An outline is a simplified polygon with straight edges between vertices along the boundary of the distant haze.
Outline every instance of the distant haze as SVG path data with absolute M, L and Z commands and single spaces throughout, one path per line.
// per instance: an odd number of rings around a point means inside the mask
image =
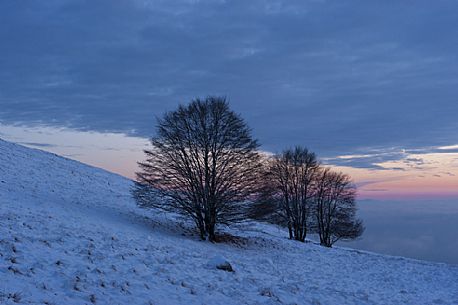
M 340 246 L 352 247 L 376 252 L 439 262 L 444 262 L 458 265 L 458 240 L 456 236 L 458 229 L 458 200 L 419 200 L 405 201 L 375 201 L 367 200 L 359 202 L 360 211 L 359 215 L 365 222 L 366 230 L 361 239 L 347 243 L 340 243 Z

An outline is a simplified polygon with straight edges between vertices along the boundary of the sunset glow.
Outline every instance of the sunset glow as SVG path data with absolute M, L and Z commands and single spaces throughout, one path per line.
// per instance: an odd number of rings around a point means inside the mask
M 398 149 L 402 156 L 399 160 L 388 161 L 374 164 L 378 169 L 361 168 L 335 165 L 328 160 L 353 160 L 373 157 L 369 154 L 345 155 L 327 158 L 323 158 L 324 163 L 332 165 L 335 169 L 351 175 L 358 188 L 358 199 L 401 199 L 436 198 L 458 198 L 458 152 L 447 152 L 448 150 L 455 149 L 456 145 L 435 148 L 444 151 L 439 153 L 408 153 L 404 150 Z M 0 125 L 2 132 L 1 136 L 5 139 L 59 154 L 122 175 L 131 179 L 135 179 L 135 173 L 138 169 L 137 164 L 144 157 L 143 149 L 149 145 L 148 139 L 128 136 L 122 134 L 112 133 L 84 132 L 63 128 L 40 127 L 28 128 L 17 126 Z M 73 145 L 65 145 L 68 138 L 72 139 Z

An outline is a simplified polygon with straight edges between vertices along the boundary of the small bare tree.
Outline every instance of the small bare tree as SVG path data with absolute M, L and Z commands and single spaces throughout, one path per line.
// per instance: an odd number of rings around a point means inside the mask
M 257 196 L 253 198 L 253 202 L 250 207 L 249 218 L 259 221 L 266 222 L 287 227 L 287 221 L 278 210 L 279 210 L 280 192 L 275 188 L 276 184 L 272 178 L 272 171 L 275 160 L 271 155 L 265 154 L 261 154 L 261 166 L 258 177 L 257 182 L 258 183 Z
M 267 191 L 270 195 L 270 201 L 277 206 L 277 218 L 281 219 L 282 224 L 284 224 L 288 227 L 290 239 L 304 241 L 307 235 L 308 221 L 310 216 L 315 178 L 316 173 L 319 167 L 319 163 L 316 158 L 315 154 L 302 147 L 299 146 L 294 149 L 285 150 L 282 154 L 274 156 L 270 168 Z
M 361 220 L 356 219 L 356 201 L 355 203 L 356 190 L 349 176 L 341 173 L 334 172 L 329 168 L 323 168 L 316 177 L 314 204 L 315 209 L 314 213 L 316 220 L 315 225 L 315 229 L 319 236 L 321 245 L 330 247 L 339 240 L 349 240 L 354 239 L 362 235 L 364 228 Z
M 158 120 L 157 135 L 151 141 L 153 148 L 145 151 L 147 161 L 139 163 L 142 171 L 137 174 L 138 184 L 134 194 L 141 205 L 154 206 L 188 216 L 194 220 L 202 239 L 215 240 L 215 225 L 220 224 L 228 224 L 243 220 L 247 217 L 247 206 L 250 198 L 256 194 L 258 170 L 260 166 L 257 141 L 252 138 L 250 130 L 242 118 L 231 110 L 224 97 L 209 97 L 204 100 L 196 99 L 186 106 L 179 106 L 177 110 L 165 114 L 163 118 Z M 164 200 L 156 200 L 158 194 Z

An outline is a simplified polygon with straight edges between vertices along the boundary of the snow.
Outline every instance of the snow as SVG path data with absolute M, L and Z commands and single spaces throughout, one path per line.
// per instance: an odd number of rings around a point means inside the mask
M 458 304 L 458 266 L 382 255 L 345 248 L 324 248 L 312 242 L 302 243 L 288 240 L 285 231 L 270 225 L 251 223 L 223 229 L 225 233 L 232 235 L 231 242 L 213 244 L 199 240 L 189 223 L 170 214 L 137 208 L 129 192 L 132 182 L 126 178 L 61 157 L 0 140 L 0 304 L 254 304 Z M 209 263 L 216 264 L 224 260 L 232 263 L 235 273 L 208 267 Z

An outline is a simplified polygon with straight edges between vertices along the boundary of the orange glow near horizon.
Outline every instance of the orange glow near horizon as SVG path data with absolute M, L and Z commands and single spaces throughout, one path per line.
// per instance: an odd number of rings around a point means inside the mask
M 378 169 L 357 168 L 346 166 L 334 166 L 330 164 L 334 169 L 350 175 L 358 187 L 358 199 L 409 199 L 458 198 L 458 153 L 450 153 L 445 150 L 457 148 L 457 144 L 444 147 L 437 147 L 436 152 L 444 148 L 444 152 L 435 153 L 407 154 L 400 160 L 377 163 Z M 148 139 L 127 136 L 123 134 L 114 133 L 83 132 L 62 128 L 40 127 L 33 128 L 0 124 L 0 137 L 6 140 L 55 153 L 94 166 L 134 179 L 138 161 L 142 161 L 144 157 L 143 151 L 148 145 Z M 364 158 L 368 155 L 337 156 L 341 159 Z M 420 160 L 420 165 L 406 162 L 410 159 Z
M 358 186 L 358 197 L 361 199 L 378 199 L 427 198 L 447 198 L 451 197 L 458 198 L 458 153 L 426 153 L 422 154 L 410 154 L 404 159 L 375 164 L 383 169 L 363 169 L 348 167 L 335 167 L 336 169 L 349 174 Z M 405 162 L 406 158 L 421 160 L 422 166 L 413 166 Z

